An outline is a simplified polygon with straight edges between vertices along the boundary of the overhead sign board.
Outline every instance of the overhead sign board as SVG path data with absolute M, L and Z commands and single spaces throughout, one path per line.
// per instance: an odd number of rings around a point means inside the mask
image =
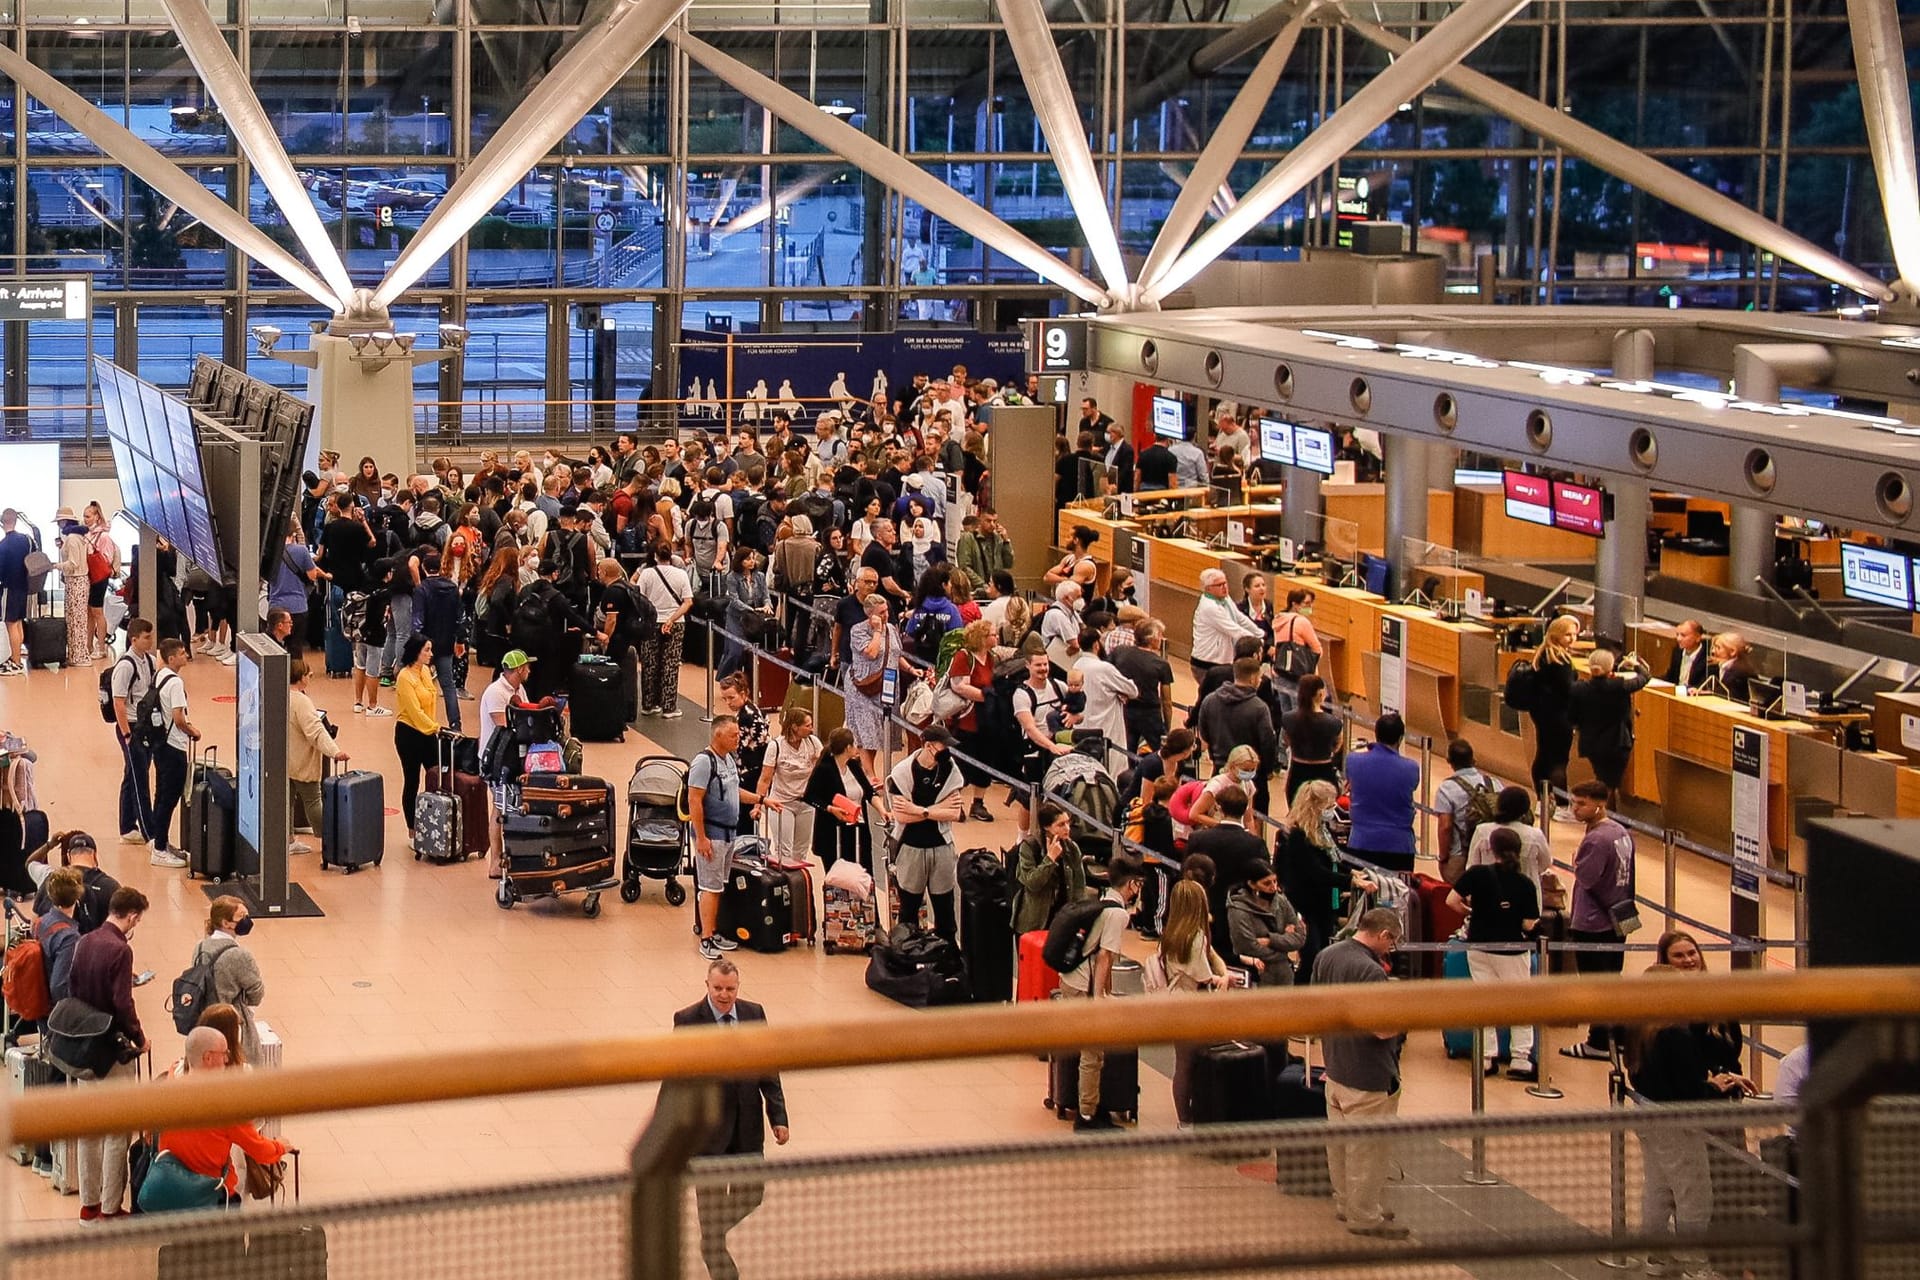
M 88 315 L 90 299 L 89 282 L 83 279 L 26 280 L 0 281 L 0 321 L 38 321 L 45 320 L 84 321 Z
M 1087 368 L 1088 322 L 1083 318 L 1048 318 L 1030 321 L 1027 369 L 1031 372 L 1057 374 L 1081 372 Z

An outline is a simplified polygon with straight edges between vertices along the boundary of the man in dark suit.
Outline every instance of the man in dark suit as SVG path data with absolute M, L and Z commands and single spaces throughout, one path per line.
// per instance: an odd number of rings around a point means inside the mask
M 775 1143 L 784 1145 L 789 1139 L 788 1117 L 780 1079 L 775 1075 L 753 1080 L 722 1081 L 720 1118 L 701 1155 L 761 1154 L 764 1150 L 766 1125 L 771 1125 Z M 712 1280 L 736 1280 L 739 1273 L 727 1248 L 727 1234 L 759 1205 L 765 1191 L 762 1182 L 757 1179 L 739 1183 L 700 1186 L 696 1192 L 704 1258 Z M 674 1027 L 734 1026 L 740 1023 L 766 1021 L 763 1006 L 738 999 L 740 978 L 736 964 L 722 957 L 708 965 L 705 999 L 675 1013 Z
M 1699 689 L 1710 675 L 1710 659 L 1703 627 L 1697 620 L 1687 619 L 1675 628 L 1676 647 L 1670 657 L 1665 678 L 1669 683 L 1691 689 Z

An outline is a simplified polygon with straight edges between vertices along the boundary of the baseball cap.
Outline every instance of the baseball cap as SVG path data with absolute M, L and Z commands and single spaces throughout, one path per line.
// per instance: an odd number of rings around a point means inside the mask
M 536 661 L 522 649 L 515 649 L 507 652 L 502 658 L 500 665 L 502 670 L 511 670 L 518 669 Z

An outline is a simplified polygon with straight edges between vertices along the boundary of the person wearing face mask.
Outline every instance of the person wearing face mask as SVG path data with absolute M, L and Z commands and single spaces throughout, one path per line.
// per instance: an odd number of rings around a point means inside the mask
M 260 1061 L 259 1033 L 253 1013 L 265 998 L 266 990 L 257 962 L 240 940 L 250 934 L 253 924 L 247 904 L 237 897 L 222 895 L 211 902 L 203 940 L 197 943 L 187 966 L 189 970 L 209 961 L 213 964 L 215 1001 L 231 1005 L 239 1012 L 241 1045 L 247 1061 Z

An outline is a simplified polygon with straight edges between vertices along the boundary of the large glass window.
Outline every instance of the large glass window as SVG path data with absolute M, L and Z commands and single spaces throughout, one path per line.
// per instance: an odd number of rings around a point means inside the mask
M 222 360 L 239 354 L 225 351 L 223 335 L 226 306 L 222 304 L 143 304 L 138 307 L 133 338 L 137 355 L 136 373 L 143 378 L 167 390 L 180 391 L 188 385 L 194 360 L 202 355 Z
M 28 363 L 30 370 L 28 405 L 60 407 L 30 414 L 27 420 L 35 437 L 79 438 L 87 432 L 89 415 L 85 406 L 91 401 L 89 356 L 96 353 L 112 356 L 114 349 L 115 315 L 113 306 L 95 306 L 93 318 L 92 343 L 89 347 L 87 325 L 82 321 L 38 321 L 26 326 Z M 92 424 L 96 432 L 104 431 L 103 425 L 95 413 Z

